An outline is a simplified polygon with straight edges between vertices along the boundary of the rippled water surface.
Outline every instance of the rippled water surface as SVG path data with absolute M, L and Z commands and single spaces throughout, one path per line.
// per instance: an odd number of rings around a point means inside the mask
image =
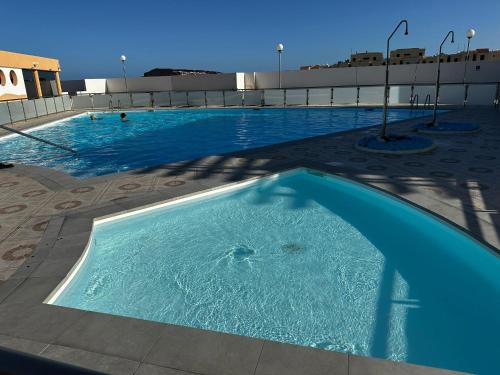
M 77 177 L 90 177 L 189 159 L 241 150 L 373 125 L 381 123 L 382 113 L 380 109 L 332 108 L 297 108 L 293 109 L 202 109 L 159 110 L 154 112 L 138 111 L 128 113 L 129 122 L 123 123 L 119 120 L 119 113 L 97 113 L 98 121 L 91 121 L 87 115 L 61 121 L 55 126 L 43 128 L 32 133 L 37 136 L 72 148 L 78 151 L 77 157 L 55 148 L 23 137 L 15 136 L 0 141 L 0 161 L 10 161 L 56 168 Z M 390 109 L 389 122 L 425 115 L 430 111 L 413 111 L 402 109 Z
M 87 258 L 72 281 L 55 302 L 59 305 L 274 340 L 325 349 L 378 357 L 483 374 L 494 374 L 500 363 L 498 352 L 498 334 L 500 330 L 500 260 L 480 244 L 465 235 L 409 206 L 379 193 L 339 179 L 316 175 L 301 170 L 273 179 L 263 179 L 256 184 L 227 193 L 199 199 L 96 225 Z

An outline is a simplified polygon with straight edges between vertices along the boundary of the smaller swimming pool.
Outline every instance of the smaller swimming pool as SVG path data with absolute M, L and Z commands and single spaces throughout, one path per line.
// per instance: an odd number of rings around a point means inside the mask
M 377 357 L 481 374 L 495 374 L 500 367 L 498 352 L 498 336 L 500 326 L 500 258 L 486 247 L 459 230 L 425 212 L 383 193 L 348 180 L 305 169 L 298 169 L 277 175 L 224 188 L 96 222 L 89 245 L 83 259 L 48 301 L 57 305 L 249 336 L 337 351 Z
M 120 122 L 119 113 L 96 113 L 98 121 L 91 121 L 88 114 L 57 122 L 52 126 L 45 126 L 32 131 L 34 135 L 77 150 L 78 156 L 20 136 L 0 137 L 1 160 L 54 168 L 81 178 L 120 172 L 179 161 L 243 150 L 374 125 L 381 123 L 382 113 L 380 109 L 346 108 L 283 108 L 249 109 L 235 108 L 231 109 L 186 109 L 128 112 L 128 122 Z M 388 121 L 395 121 L 427 115 L 431 112 L 422 110 L 390 109 Z

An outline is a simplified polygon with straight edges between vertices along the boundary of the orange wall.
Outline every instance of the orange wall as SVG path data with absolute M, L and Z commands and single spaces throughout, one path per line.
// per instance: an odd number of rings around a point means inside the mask
M 60 71 L 59 61 L 55 59 L 23 54 L 4 51 L 0 51 L 0 66 L 12 68 L 30 69 L 34 69 L 48 71 Z M 38 63 L 35 67 L 33 63 Z

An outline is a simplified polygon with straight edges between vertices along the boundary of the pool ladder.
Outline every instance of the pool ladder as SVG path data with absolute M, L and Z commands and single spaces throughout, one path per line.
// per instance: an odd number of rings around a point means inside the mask
M 425 99 L 424 106 L 423 106 L 425 111 L 425 109 L 430 109 L 431 107 L 431 95 L 429 94 L 428 93 Z
M 415 106 L 418 111 L 419 103 L 419 96 L 420 95 L 416 94 L 410 99 L 411 110 L 413 110 L 414 104 Z
M 420 95 L 416 94 L 411 98 L 410 99 L 410 109 L 413 110 L 414 106 L 418 111 L 419 105 L 419 96 Z M 431 107 L 431 95 L 429 94 L 426 95 L 425 101 L 423 105 L 423 109 L 430 109 Z
M 111 98 L 109 101 L 109 108 L 112 112 L 113 111 L 116 109 L 121 109 L 121 104 L 120 99 L 118 99 L 117 104 L 117 106 L 115 107 L 113 107 L 113 102 Z

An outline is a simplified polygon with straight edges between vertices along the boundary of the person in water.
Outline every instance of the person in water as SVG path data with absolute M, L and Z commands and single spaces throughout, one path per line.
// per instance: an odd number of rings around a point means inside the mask
M 126 122 L 128 121 L 126 113 L 121 113 L 120 116 L 120 118 L 122 122 Z
M 90 116 L 90 120 L 92 121 L 96 121 L 97 119 L 96 115 L 92 113 Z

